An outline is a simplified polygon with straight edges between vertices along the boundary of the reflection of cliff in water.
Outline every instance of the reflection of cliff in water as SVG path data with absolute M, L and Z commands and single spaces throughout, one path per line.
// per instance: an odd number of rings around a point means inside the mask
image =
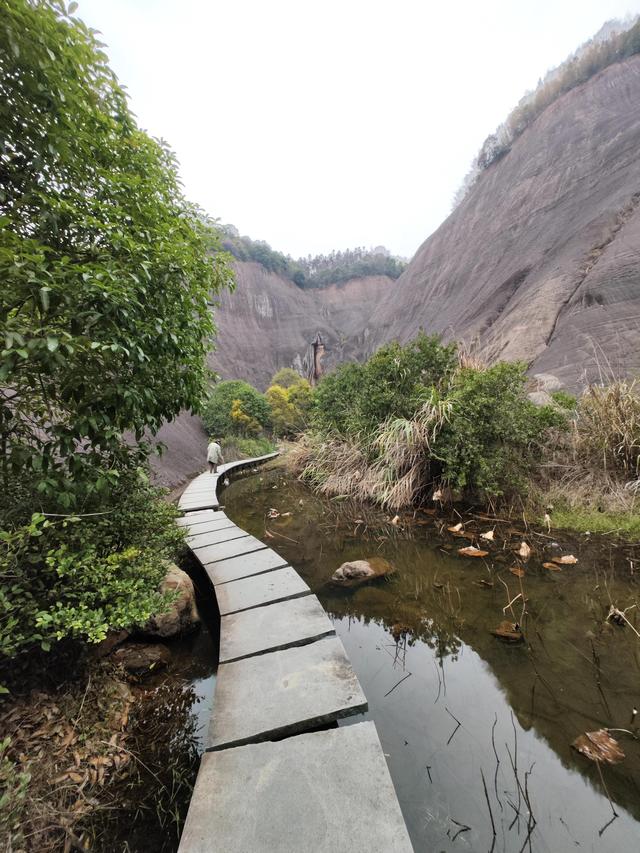
M 495 551 L 493 561 L 462 559 L 455 552 L 466 540 L 440 535 L 433 521 L 403 532 L 379 522 L 385 518 L 375 510 L 360 508 L 366 519 L 337 503 L 317 498 L 297 482 L 287 482 L 277 470 L 260 477 L 234 484 L 225 497 L 228 513 L 247 530 L 264 539 L 266 510 L 273 507 L 293 515 L 268 522 L 269 543 L 299 570 L 334 620 L 357 620 L 364 625 L 375 624 L 409 644 L 425 643 L 443 666 L 455 661 L 465 645 L 477 653 L 489 667 L 523 729 L 536 731 L 551 747 L 564 765 L 590 779 L 597 791 L 602 791 L 596 766 L 572 750 L 570 745 L 580 733 L 606 727 L 631 729 L 633 709 L 639 702 L 640 641 L 631 630 L 606 623 L 610 601 L 625 609 L 637 600 L 637 587 L 628 550 L 610 544 L 563 542 L 563 551 L 577 554 L 580 562 L 557 573 L 543 569 L 541 551 L 528 561 L 522 588 L 528 602 L 524 626 L 527 643 L 515 646 L 503 644 L 489 632 L 511 613 L 502 614 L 506 603 L 520 592 L 520 580 L 508 571 L 515 561 L 510 551 Z M 620 765 L 604 767 L 605 781 L 614 800 L 640 819 L 640 744 L 623 733 L 617 735 L 627 756 Z M 373 555 L 385 557 L 397 567 L 396 574 L 376 583 L 348 590 L 331 587 L 326 581 L 341 562 Z M 538 538 L 539 548 L 551 549 L 551 539 Z M 521 600 L 512 604 L 516 617 L 520 618 Z M 491 588 L 478 584 L 482 580 L 494 583 Z

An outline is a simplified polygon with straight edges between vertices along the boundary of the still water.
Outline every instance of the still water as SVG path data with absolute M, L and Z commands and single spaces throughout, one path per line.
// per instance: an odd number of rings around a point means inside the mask
M 442 522 L 426 514 L 403 518 L 395 526 L 379 511 L 320 498 L 276 467 L 234 482 L 223 494 L 227 514 L 238 524 L 273 547 L 297 569 L 321 601 L 333 621 L 369 701 L 368 718 L 375 721 L 406 822 L 416 851 L 607 851 L 640 852 L 640 743 L 636 738 L 633 708 L 640 708 L 640 643 L 638 609 L 639 548 L 564 536 L 525 536 L 534 553 L 525 561 L 515 555 L 523 536 L 507 522 L 470 521 L 464 528 L 480 533 L 495 528 L 488 558 L 464 559 L 456 551 L 470 542 L 449 532 Z M 374 583 L 346 590 L 329 585 L 329 578 L 343 561 L 381 556 L 392 562 L 396 573 Z M 606 727 L 628 730 L 614 733 L 626 757 L 620 764 L 599 766 L 570 748 L 576 736 Z M 490 634 L 504 619 L 521 622 L 526 642 L 508 645 Z M 542 563 L 571 552 L 579 561 L 556 572 L 543 568 Z M 631 624 L 621 627 L 606 621 L 611 603 L 624 611 Z M 513 566 L 524 568 L 523 578 L 510 573 Z M 279 519 L 267 517 L 271 508 L 281 513 Z

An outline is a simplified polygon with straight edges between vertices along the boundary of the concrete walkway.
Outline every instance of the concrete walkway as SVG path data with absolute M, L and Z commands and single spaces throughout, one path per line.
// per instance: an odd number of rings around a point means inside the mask
M 321 605 L 300 576 L 275 551 L 240 529 L 219 509 L 218 484 L 227 474 L 270 460 L 278 454 L 221 465 L 217 474 L 201 474 L 187 487 L 178 504 L 185 514 L 177 523 L 188 529 L 187 542 L 211 581 L 221 617 L 220 654 L 213 708 L 207 741 L 178 853 L 384 853 L 409 853 L 413 851 L 373 721 L 337 726 L 337 720 L 366 712 L 368 703 L 343 647 Z

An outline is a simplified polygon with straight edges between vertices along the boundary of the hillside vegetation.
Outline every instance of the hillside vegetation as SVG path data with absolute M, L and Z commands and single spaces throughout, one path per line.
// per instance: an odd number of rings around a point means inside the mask
M 396 280 L 406 268 L 406 262 L 394 256 L 382 245 L 368 250 L 363 247 L 341 251 L 333 251 L 326 255 L 309 256 L 295 260 L 271 248 L 268 243 L 240 235 L 237 229 L 231 225 L 221 226 L 223 248 L 240 261 L 254 261 L 261 264 L 267 270 L 289 278 L 301 288 L 316 288 L 347 281 L 351 279 L 379 275 L 384 275 Z
M 586 82 L 605 68 L 640 52 L 640 21 L 637 17 L 628 22 L 614 21 L 607 22 L 595 36 L 580 47 L 559 66 L 549 71 L 533 91 L 525 94 L 503 123 L 487 137 L 454 199 L 454 207 L 461 202 L 482 171 L 508 153 L 515 140 L 532 124 L 545 109 L 570 90 Z

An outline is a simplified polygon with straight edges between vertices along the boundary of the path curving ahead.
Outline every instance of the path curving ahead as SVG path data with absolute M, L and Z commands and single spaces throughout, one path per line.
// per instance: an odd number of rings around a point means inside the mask
M 190 483 L 178 503 L 184 514 L 177 524 L 188 529 L 187 543 L 209 577 L 220 614 L 220 653 L 213 708 L 207 740 L 178 853 L 352 853 L 409 853 L 413 851 L 373 721 L 337 726 L 338 719 L 365 713 L 368 704 L 344 649 L 320 603 L 296 571 L 272 549 L 237 526 L 219 508 L 218 485 L 230 473 L 265 462 L 278 455 L 274 454 L 221 465 L 217 474 L 201 474 Z

